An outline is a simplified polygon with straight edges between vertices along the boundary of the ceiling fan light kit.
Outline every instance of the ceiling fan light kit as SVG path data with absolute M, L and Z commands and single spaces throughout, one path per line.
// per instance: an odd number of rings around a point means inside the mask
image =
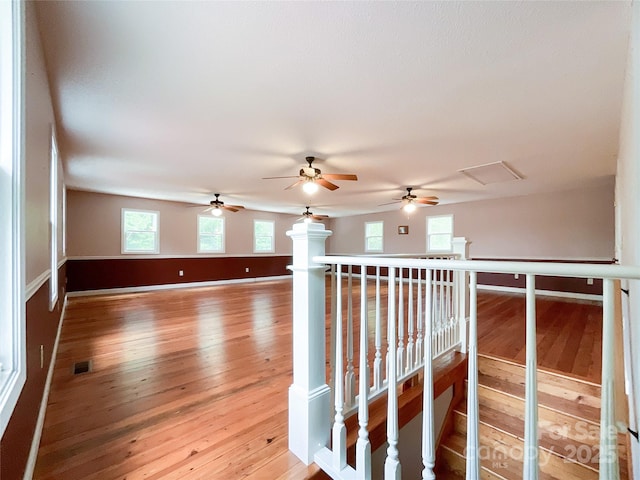
M 407 193 L 403 196 L 401 198 L 393 199 L 394 201 L 382 204 L 380 206 L 388 205 L 398 203 L 402 203 L 401 209 L 406 213 L 411 213 L 415 211 L 418 206 L 425 205 L 429 205 L 433 206 L 439 203 L 438 197 L 434 196 L 422 197 L 418 197 L 412 193 L 413 187 L 406 187 Z
M 407 203 L 402 207 L 405 212 L 407 213 L 411 213 L 415 211 L 417 207 L 416 206 L 412 201 L 410 201 Z
M 311 195 L 317 192 L 319 188 L 317 183 L 315 181 L 311 180 L 306 180 L 308 181 L 305 181 L 302 188 L 304 192 L 310 195 Z
M 302 213 L 302 217 L 297 220 L 303 220 L 305 224 L 306 223 L 312 223 L 314 219 L 315 220 L 321 220 L 329 218 L 328 215 L 317 215 L 310 211 L 310 206 L 305 206 L 306 210 Z
M 217 217 L 221 216 L 223 214 L 223 210 L 229 211 L 234 213 L 240 210 L 244 209 L 244 206 L 236 205 L 228 205 L 219 199 L 220 193 L 214 193 L 215 199 L 209 202 L 209 207 L 205 209 L 202 213 L 210 212 L 211 215 Z
M 328 180 L 339 180 L 358 181 L 357 175 L 353 174 L 329 174 L 331 173 L 322 174 L 321 170 L 313 166 L 313 162 L 316 158 L 312 156 L 307 156 L 306 160 L 308 164 L 300 169 L 298 175 L 290 176 L 267 177 L 263 177 L 263 179 L 297 178 L 298 180 L 284 189 L 287 190 L 295 187 L 301 184 L 304 191 L 308 194 L 314 194 L 321 186 L 331 191 L 338 190 L 339 186 Z

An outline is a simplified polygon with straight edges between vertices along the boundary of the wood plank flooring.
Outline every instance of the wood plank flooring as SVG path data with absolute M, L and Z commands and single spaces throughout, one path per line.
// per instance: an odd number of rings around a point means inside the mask
M 67 307 L 34 478 L 38 480 L 185 479 L 303 479 L 313 475 L 318 468 L 302 464 L 287 450 L 287 391 L 291 381 L 291 281 L 285 280 L 245 284 L 120 295 L 71 298 Z M 538 310 L 538 357 L 542 365 L 588 378 L 599 379 L 600 306 L 540 299 Z M 524 320 L 524 299 L 520 296 L 479 292 L 479 347 L 484 352 L 521 361 L 524 357 Z M 92 372 L 73 376 L 72 364 L 85 360 L 92 361 Z
M 539 367 L 547 370 L 560 372 L 600 384 L 601 377 L 602 302 L 573 300 L 565 301 L 556 298 L 539 296 L 536 300 L 537 336 L 537 355 Z M 491 293 L 478 291 L 478 346 L 479 352 L 508 359 L 523 364 L 525 363 L 525 299 L 523 295 L 508 293 Z

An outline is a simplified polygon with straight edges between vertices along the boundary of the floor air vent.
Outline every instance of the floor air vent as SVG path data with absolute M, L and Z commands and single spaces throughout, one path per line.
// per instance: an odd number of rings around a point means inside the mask
M 73 368 L 73 374 L 75 375 L 87 373 L 91 371 L 91 361 L 88 360 L 74 363 Z

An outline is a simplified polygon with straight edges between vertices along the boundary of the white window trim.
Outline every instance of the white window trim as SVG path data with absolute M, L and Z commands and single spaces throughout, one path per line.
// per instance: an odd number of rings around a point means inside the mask
M 384 221 L 371 221 L 369 222 L 365 222 L 364 229 L 364 248 L 365 252 L 375 252 L 377 253 L 384 252 Z M 368 249 L 368 238 L 374 238 L 367 236 L 367 224 L 382 224 L 382 228 L 383 232 L 381 236 L 381 249 Z
M 67 193 L 66 186 L 63 178 L 62 191 L 61 189 L 62 197 L 62 254 L 63 258 L 66 257 L 67 249 L 66 227 L 67 221 Z
M 0 266 L 1 284 L 12 288 L 0 288 L 0 364 L 0 438 L 5 431 L 26 380 L 26 344 L 24 271 L 25 266 L 24 245 L 24 171 L 24 94 L 23 85 L 24 77 L 23 64 L 24 32 L 24 2 L 0 2 L 0 94 L 2 106 L 0 124 L 0 197 L 3 204 L 8 203 L 12 208 L 0 208 Z
M 275 220 L 266 220 L 254 219 L 253 228 L 253 253 L 261 254 L 264 253 L 275 253 Z M 272 248 L 269 250 L 256 250 L 256 242 L 257 238 L 256 233 L 256 222 L 271 223 L 273 227 L 273 233 L 271 237 L 272 240 L 271 243 Z
M 197 253 L 225 253 L 226 241 L 226 221 L 223 216 L 215 217 L 211 215 L 203 214 L 199 214 L 197 222 Z M 221 233 L 222 240 L 221 245 L 223 246 L 218 250 L 202 249 L 200 239 L 201 241 L 200 224 L 200 218 L 211 218 L 222 221 L 222 235 Z M 215 235 L 205 234 L 205 236 L 217 236 Z
M 57 143 L 55 126 L 52 124 L 51 131 L 50 166 L 49 219 L 50 233 L 50 268 L 51 270 L 49 284 L 49 310 L 53 311 L 57 303 L 58 297 L 58 198 L 58 191 L 59 187 L 58 178 L 58 155 L 59 153 Z
M 426 236 L 426 253 L 448 253 L 453 251 L 454 225 L 454 214 L 444 214 L 442 215 L 434 215 L 426 216 L 425 224 Z M 450 235 L 451 235 L 451 244 L 449 249 L 429 249 L 430 242 L 429 241 L 430 236 L 429 231 L 429 218 L 441 218 L 443 217 L 451 218 L 451 222 L 452 228 Z
M 126 255 L 133 254 L 159 254 L 160 234 L 160 213 L 159 211 L 128 208 L 123 207 L 121 210 L 121 253 Z M 154 249 L 153 251 L 141 250 L 126 250 L 125 245 L 125 228 L 124 219 L 126 211 L 131 212 L 152 213 L 157 215 L 157 228 L 155 238 Z

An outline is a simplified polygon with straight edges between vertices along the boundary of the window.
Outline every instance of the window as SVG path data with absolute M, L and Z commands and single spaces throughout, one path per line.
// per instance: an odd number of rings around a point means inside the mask
M 24 101 L 21 87 L 24 75 L 21 63 L 23 45 L 21 41 L 24 22 L 24 2 L 0 2 L 0 106 L 0 201 L 0 427 L 0 438 L 4 433 L 26 379 L 26 341 L 23 269 L 24 265 L 24 159 L 21 147 L 23 138 L 21 127 Z
M 223 253 L 225 249 L 225 228 L 224 217 L 216 217 L 209 215 L 198 215 L 198 252 L 204 252 Z
M 427 251 L 430 252 L 452 251 L 453 227 L 453 215 L 443 215 L 441 216 L 427 216 Z
M 383 252 L 383 232 L 384 230 L 383 221 L 379 221 L 375 222 L 365 222 L 365 252 Z
M 122 253 L 159 253 L 159 230 L 158 226 L 159 222 L 159 212 L 142 210 L 122 209 Z
M 50 193 L 49 197 L 50 201 L 49 217 L 50 233 L 50 266 L 51 272 L 49 285 L 50 287 L 49 310 L 53 310 L 56 304 L 58 297 L 58 151 L 55 130 L 52 126 L 51 137 L 50 166 Z
M 275 226 L 274 221 L 254 220 L 254 253 L 273 253 L 275 250 L 275 245 L 274 234 Z

